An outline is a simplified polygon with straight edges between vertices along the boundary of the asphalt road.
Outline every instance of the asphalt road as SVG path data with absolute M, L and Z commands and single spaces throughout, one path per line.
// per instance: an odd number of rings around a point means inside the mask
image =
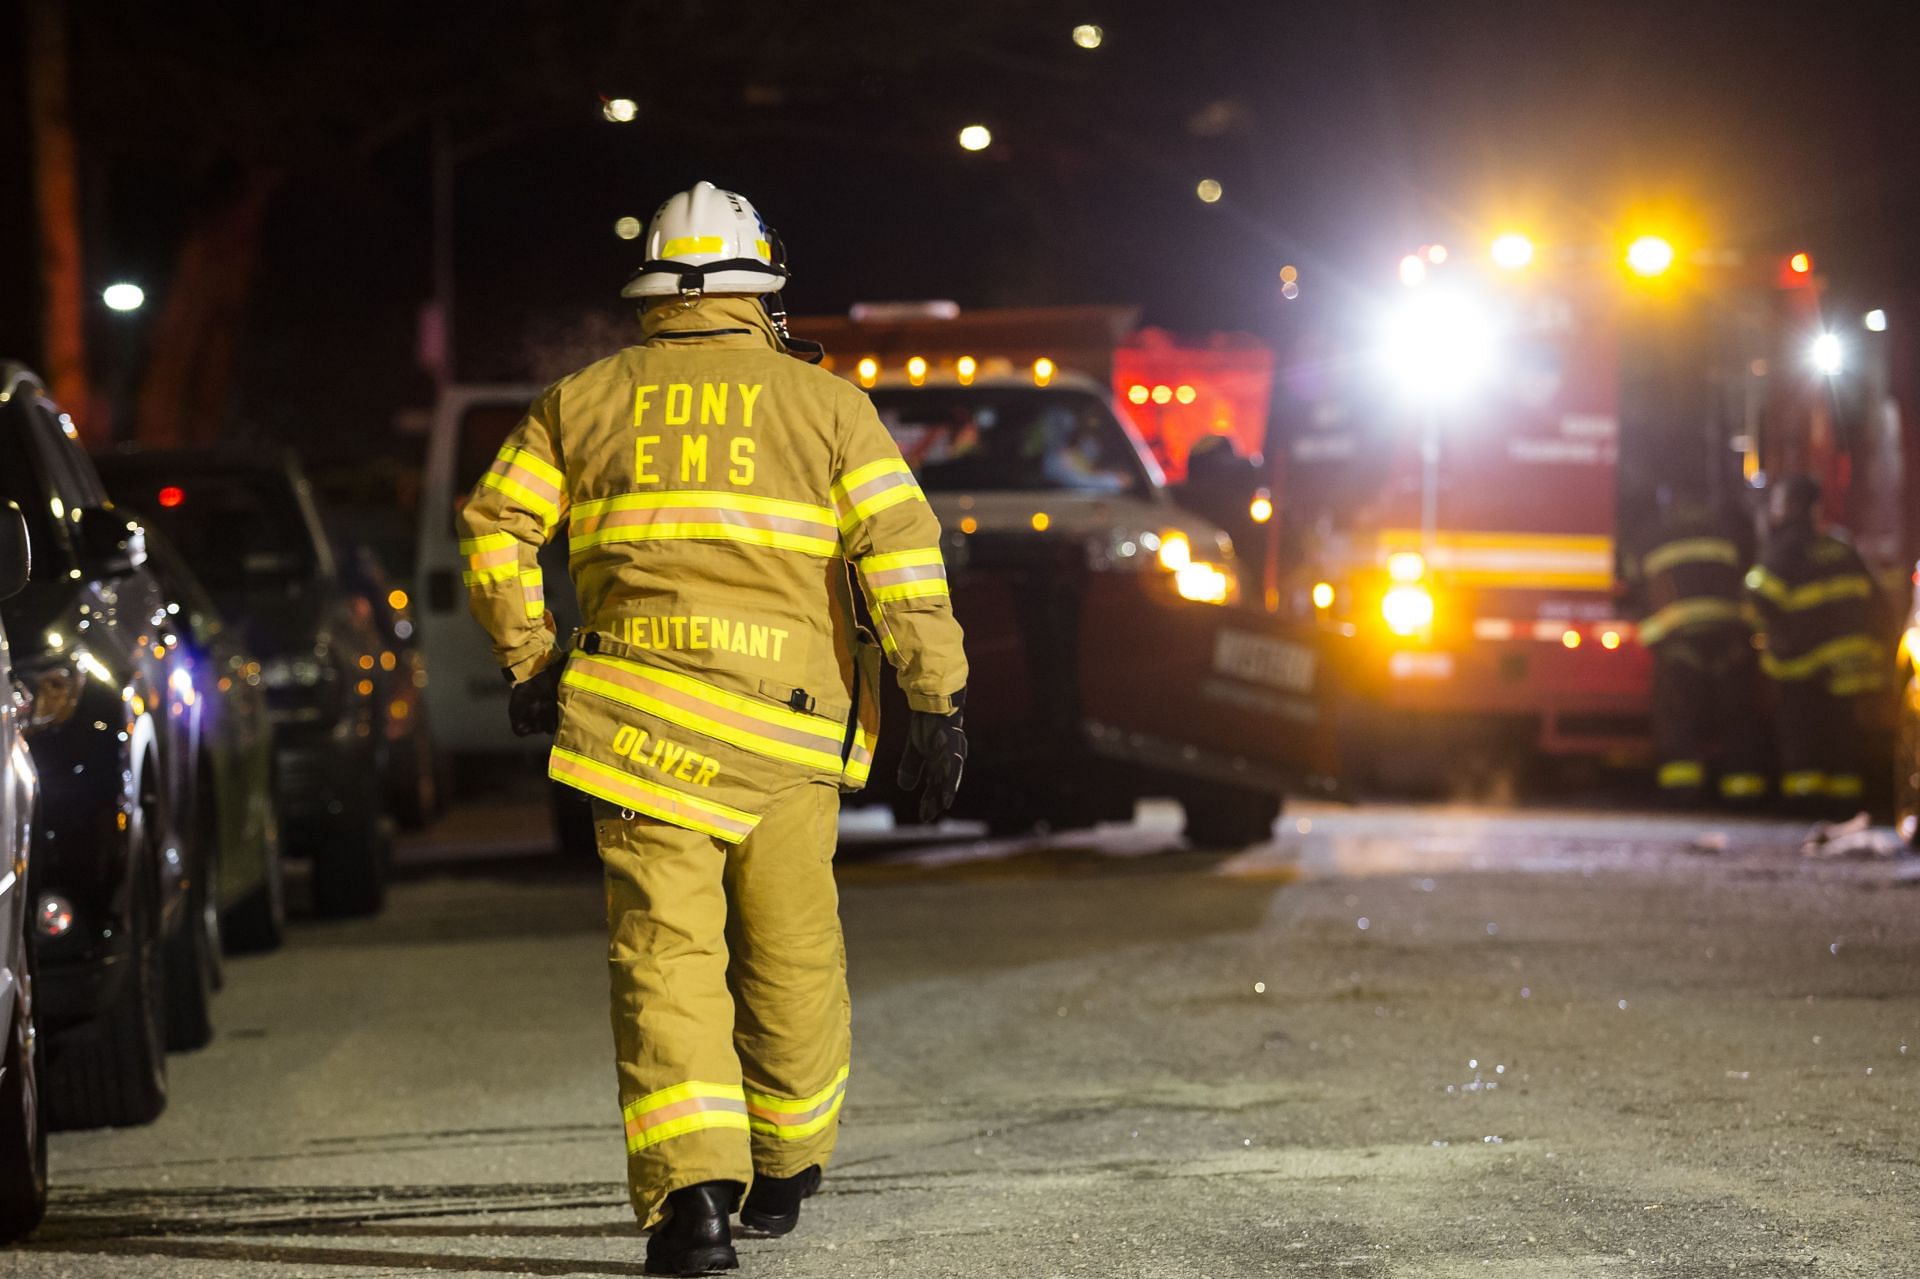
M 1042 846 L 952 842 L 906 847 L 851 833 L 841 863 L 855 996 L 855 1074 L 837 1168 L 793 1237 L 742 1244 L 745 1272 L 767 1276 L 1459 1276 L 1920 1274 L 1920 879 L 1908 860 L 1829 864 L 1798 856 L 1799 827 L 1744 823 L 1695 848 L 1700 823 L 1582 812 L 1327 808 L 1288 814 L 1273 845 L 1222 858 L 1179 849 L 1173 814 Z M 284 953 L 233 964 L 212 1047 L 174 1060 L 171 1110 L 149 1129 L 57 1136 L 51 1216 L 33 1244 L 0 1257 L 4 1276 L 639 1275 L 643 1245 L 626 1208 L 605 996 L 601 898 L 594 870 L 538 854 L 539 820 L 522 810 L 479 809 L 409 847 L 407 879 L 380 920 L 299 927 Z

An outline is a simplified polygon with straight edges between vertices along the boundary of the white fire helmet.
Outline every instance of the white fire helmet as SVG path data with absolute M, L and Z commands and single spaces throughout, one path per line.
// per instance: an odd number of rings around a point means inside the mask
M 779 238 L 745 197 L 703 181 L 665 201 L 652 216 L 645 242 L 647 259 L 622 291 L 622 297 L 698 296 L 702 294 L 766 295 L 779 292 L 787 281 L 785 254 Z

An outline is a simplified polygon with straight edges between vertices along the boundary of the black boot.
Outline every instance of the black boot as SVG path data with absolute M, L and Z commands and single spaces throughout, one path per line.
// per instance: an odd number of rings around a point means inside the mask
M 740 1214 L 742 1224 L 771 1236 L 780 1236 L 791 1232 L 798 1223 L 802 1201 L 816 1193 L 822 1178 L 821 1169 L 816 1165 L 790 1177 L 778 1178 L 761 1175 L 756 1176 Z
M 711 1181 L 679 1189 L 667 1195 L 668 1219 L 651 1233 L 646 1252 L 646 1274 L 688 1276 L 738 1269 L 738 1259 L 732 1244 L 728 1219 L 740 1194 L 739 1182 Z

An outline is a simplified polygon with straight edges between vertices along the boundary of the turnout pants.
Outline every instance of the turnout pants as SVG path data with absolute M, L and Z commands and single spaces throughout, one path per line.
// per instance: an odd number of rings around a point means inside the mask
M 1816 678 L 1776 681 L 1777 731 L 1782 797 L 1809 807 L 1832 806 L 1836 812 L 1859 801 L 1864 791 L 1855 697 L 1833 694 L 1823 673 Z
M 1756 799 L 1765 791 L 1764 720 L 1757 708 L 1759 689 L 1755 663 L 1745 635 L 1700 640 L 1678 635 L 1656 646 L 1652 710 L 1660 791 L 1682 803 L 1703 798 L 1715 770 L 1719 793 L 1724 800 Z
M 835 1144 L 850 1054 L 850 1008 L 832 862 L 840 796 L 832 784 L 810 782 L 780 800 L 739 845 L 596 803 L 596 835 L 606 874 L 613 1027 L 632 1203 L 643 1228 L 661 1223 L 666 1194 L 689 1185 L 718 1180 L 749 1184 L 755 1174 L 785 1177 L 828 1162 Z

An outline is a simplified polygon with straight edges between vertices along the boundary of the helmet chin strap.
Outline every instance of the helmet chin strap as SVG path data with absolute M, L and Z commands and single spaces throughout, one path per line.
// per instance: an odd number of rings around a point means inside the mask
M 793 337 L 788 330 L 788 319 L 781 293 L 776 292 L 762 296 L 761 301 L 777 336 L 788 353 L 810 364 L 818 365 L 824 360 L 826 352 L 823 344 L 812 340 Z

